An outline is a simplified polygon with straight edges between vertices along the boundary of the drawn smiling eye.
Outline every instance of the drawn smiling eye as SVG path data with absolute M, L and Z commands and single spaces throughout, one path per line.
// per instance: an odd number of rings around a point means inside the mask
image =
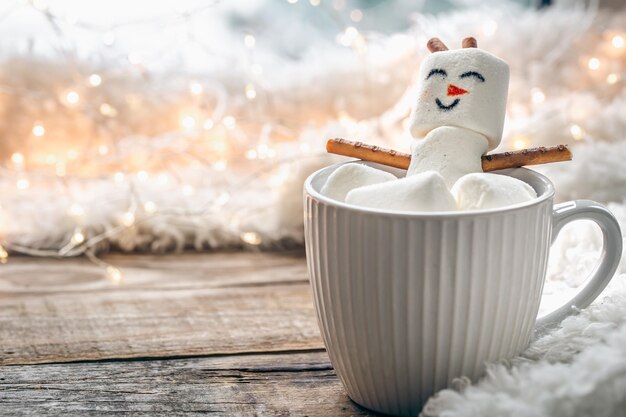
M 439 68 L 435 68 L 430 71 L 426 78 L 427 81 L 431 76 L 436 75 L 440 75 L 444 78 L 447 77 L 447 72 L 444 70 Z
M 473 77 L 477 79 L 482 82 L 485 82 L 485 78 L 479 73 L 475 71 L 467 71 L 459 76 L 460 79 L 471 77 Z

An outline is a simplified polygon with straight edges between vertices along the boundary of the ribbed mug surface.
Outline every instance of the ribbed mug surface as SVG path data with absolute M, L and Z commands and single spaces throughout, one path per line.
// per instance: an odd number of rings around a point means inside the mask
M 498 211 L 431 214 L 390 213 L 352 207 L 326 199 L 316 192 L 334 167 L 329 167 L 309 183 L 305 192 L 305 230 L 308 265 L 321 332 L 332 363 L 351 398 L 369 409 L 397 415 L 417 415 L 428 398 L 435 392 L 448 386 L 455 377 L 466 376 L 473 379 L 483 374 L 485 363 L 515 356 L 528 345 L 536 321 L 546 269 L 552 229 L 552 186 L 525 169 L 509 170 L 508 174 L 529 182 L 538 192 L 539 198 L 530 204 Z

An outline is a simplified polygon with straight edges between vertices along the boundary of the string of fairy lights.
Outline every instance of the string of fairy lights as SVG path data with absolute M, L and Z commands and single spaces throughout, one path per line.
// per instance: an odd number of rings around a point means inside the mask
M 82 174 L 81 168 L 110 157 L 116 150 L 115 137 L 108 141 L 101 141 L 82 152 L 71 146 L 62 154 L 63 149 L 40 156 L 34 149 L 15 150 L 0 168 L 3 175 L 15 177 L 15 190 L 27 192 L 35 178 L 54 181 L 67 188 L 67 182 L 109 178 L 120 184 L 128 183 L 131 196 L 128 209 L 119 215 L 119 224 L 102 233 L 89 236 L 80 223 L 86 214 L 86 208 L 77 201 L 69 206 L 68 213 L 76 222 L 76 227 L 66 244 L 59 249 L 34 248 L 12 242 L 0 241 L 0 263 L 7 263 L 9 256 L 8 249 L 12 252 L 34 256 L 67 257 L 83 255 L 105 270 L 107 277 L 114 283 L 121 282 L 123 275 L 121 270 L 99 258 L 94 248 L 101 242 L 129 228 L 136 227 L 156 216 L 177 215 L 196 216 L 224 207 L 230 199 L 232 191 L 227 189 L 219 193 L 211 204 L 182 214 L 177 210 L 159 207 L 155 201 L 141 199 L 133 190 L 136 182 L 144 182 L 153 179 L 158 182 L 168 182 L 171 173 L 162 172 L 155 175 L 141 165 L 134 170 L 126 168 L 112 171 L 110 166 L 104 166 L 103 172 Z M 243 183 L 249 182 L 262 173 L 293 161 L 277 157 L 277 151 L 263 137 L 268 124 L 262 126 L 261 138 L 256 145 L 245 150 L 244 155 L 227 155 L 224 148 L 224 137 L 239 128 L 239 121 L 235 115 L 225 113 L 227 93 L 218 85 L 193 79 L 188 82 L 187 90 L 192 105 L 182 109 L 178 117 L 178 129 L 161 134 L 166 137 L 187 138 L 192 142 L 199 135 L 219 129 L 220 140 L 214 142 L 212 151 L 217 157 L 207 162 L 216 173 L 224 172 L 233 161 L 244 159 L 250 161 L 269 161 L 269 163 L 255 170 Z M 99 35 L 104 48 L 110 48 L 120 41 L 120 31 L 126 27 L 151 24 L 162 25 L 178 21 L 187 25 L 195 18 L 217 5 L 220 1 L 210 1 L 201 7 L 172 14 L 168 17 L 135 20 L 106 26 L 81 21 L 72 16 L 57 14 L 46 0 L 18 1 L 0 17 L 0 21 L 23 8 L 28 8 L 41 15 L 59 38 L 64 36 L 63 26 Z M 67 110 L 88 112 L 92 118 L 106 122 L 118 118 L 122 110 L 112 103 L 104 100 L 94 102 L 90 101 L 91 92 L 106 88 L 108 75 L 102 72 L 80 73 L 73 74 L 72 80 L 57 92 L 53 100 Z M 353 26 L 345 26 L 343 17 L 338 15 L 346 8 L 346 1 L 338 0 L 324 6 L 320 0 L 310 0 L 310 6 L 316 8 L 321 6 L 341 28 L 337 42 L 343 46 L 364 48 L 365 40 Z M 253 59 L 257 40 L 252 32 L 242 34 L 242 43 L 247 53 L 251 78 L 262 80 L 263 67 Z M 39 117 L 32 121 L 28 139 L 39 145 L 53 134 L 53 124 Z M 140 53 L 130 51 L 125 57 L 131 70 L 145 71 L 144 58 Z M 253 231 L 243 231 L 240 235 L 241 243 L 255 247 L 263 243 L 261 236 Z M 252 79 L 243 86 L 243 94 L 250 103 L 258 98 L 258 85 Z M 179 183 L 182 195 L 189 196 L 196 192 L 192 184 Z M 348 12 L 350 21 L 359 22 L 364 14 L 356 8 Z M 316 157 L 309 152 L 309 145 L 303 142 L 299 149 L 309 153 L 304 157 Z M 206 112 L 206 95 L 213 100 L 212 110 Z M 24 92 L 11 91 L 10 86 L 0 86 L 8 92 L 16 95 Z M 204 159 L 189 152 L 182 153 L 196 159 Z M 231 187 L 234 191 L 240 187 L 239 183 Z M 278 124 L 274 129 L 287 128 Z M 194 37 L 188 33 L 185 40 Z M 288 0 L 291 5 L 298 0 Z
M 619 84 L 623 84 L 626 79 L 624 69 L 626 62 L 626 35 L 622 32 L 614 30 L 607 30 L 602 33 L 602 38 L 597 43 L 597 54 L 580 57 L 580 63 L 581 67 L 586 68 L 590 78 L 594 80 L 594 84 L 593 88 L 615 87 Z M 540 87 L 532 87 L 530 90 L 530 100 L 533 106 L 540 106 L 546 101 L 547 97 L 545 92 Z M 569 127 L 569 132 L 574 141 L 584 141 L 587 137 L 587 133 L 584 127 L 577 123 L 571 123 Z M 528 147 L 531 142 L 527 135 L 518 134 L 513 137 L 512 144 L 515 149 L 523 149 Z
M 232 107 L 233 96 L 218 82 L 196 78 L 188 80 L 178 114 L 154 122 L 154 131 L 142 133 L 152 139 L 148 145 L 171 153 L 167 161 L 154 162 L 133 155 L 133 148 L 123 149 L 121 138 L 138 134 L 125 126 L 124 114 L 140 111 L 144 103 L 139 93 L 129 93 L 119 100 L 106 94 L 108 79 L 128 76 L 141 81 L 149 76 L 144 55 L 132 51 L 123 54 L 129 72 L 113 73 L 86 68 L 67 70 L 71 75 L 63 85 L 51 91 L 17 91 L 9 85 L 0 85 L 0 94 L 32 98 L 42 109 L 32 115 L 23 148 L 13 150 L 0 167 L 0 176 L 13 179 L 16 193 L 27 192 L 35 183 L 55 183 L 70 193 L 70 183 L 107 179 L 126 187 L 128 204 L 125 211 L 118 213 L 117 224 L 100 233 L 86 230 L 82 223 L 89 209 L 77 201 L 68 206 L 68 216 L 75 221 L 73 233 L 59 249 L 43 249 L 8 241 L 0 234 L 0 263 L 7 263 L 10 252 L 35 256 L 64 257 L 83 255 L 102 268 L 111 282 L 118 283 L 123 279 L 122 271 L 97 256 L 99 245 L 110 238 L 159 216 L 199 216 L 226 209 L 234 193 L 263 174 L 295 161 L 280 154 L 280 147 L 269 137 L 298 137 L 297 130 L 285 120 L 258 120 L 253 110 L 272 102 L 264 86 L 264 68 L 255 58 L 258 39 L 252 31 L 245 31 L 240 38 L 250 76 L 239 88 L 244 104 Z M 211 201 L 195 210 L 184 211 L 160 206 L 156 200 L 142 198 L 136 189 L 150 180 L 161 185 L 175 180 L 182 196 L 193 196 L 199 189 L 176 174 L 176 164 L 199 164 L 217 176 L 230 169 L 246 163 L 257 167 L 243 180 L 217 189 Z M 123 22 L 110 26 L 96 25 L 56 13 L 46 0 L 18 1 L 0 16 L 0 23 L 12 13 L 24 8 L 40 14 L 58 37 L 65 39 L 65 29 L 85 31 L 100 38 L 103 47 L 109 49 L 119 42 L 124 28 L 130 26 L 181 22 L 183 27 L 191 26 L 192 20 L 215 7 L 219 1 L 210 1 L 203 6 L 162 17 Z M 622 30 L 605 29 L 592 55 L 581 57 L 580 65 L 585 68 L 597 88 L 624 84 L 626 40 Z M 347 0 L 286 0 L 288 4 L 307 3 L 312 8 L 322 10 L 337 23 L 336 43 L 358 54 L 367 53 L 368 39 L 356 26 L 364 19 L 366 11 L 349 7 Z M 62 139 L 73 134 L 68 126 L 78 119 L 96 133 L 81 149 Z M 239 234 L 240 244 L 253 247 L 263 244 L 261 234 L 251 230 L 244 230 Z M 528 106 L 541 106 L 550 94 L 538 87 L 531 87 Z M 343 112 L 331 115 L 349 131 L 356 131 L 360 122 Z M 523 149 L 532 144 L 528 136 L 516 133 L 509 141 L 515 149 Z M 571 123 L 569 132 L 574 140 L 581 141 L 588 137 L 583 124 Z M 493 36 L 499 30 L 497 21 L 487 19 L 481 27 L 482 36 Z M 298 144 L 302 159 L 318 156 L 307 142 Z M 169 149 L 168 144 L 172 138 L 186 140 L 183 149 Z M 207 49 L 192 33 L 185 33 L 184 39 Z M 283 177 L 278 174 L 275 186 L 280 186 Z

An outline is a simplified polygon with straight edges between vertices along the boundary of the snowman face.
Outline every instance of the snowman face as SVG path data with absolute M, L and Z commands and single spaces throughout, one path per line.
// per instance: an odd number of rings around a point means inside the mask
M 438 97 L 435 98 L 435 103 L 441 111 L 451 111 L 459 104 L 463 95 L 470 93 L 470 90 L 463 88 L 451 83 L 451 81 L 446 70 L 442 68 L 432 68 L 424 81 L 429 81 L 432 77 L 436 77 L 438 81 L 433 80 L 431 83 L 438 82 L 440 83 L 439 88 L 431 87 L 431 90 L 441 90 L 442 84 L 443 86 L 447 85 L 445 92 L 446 97 L 442 99 Z M 473 78 L 475 82 L 485 83 L 485 79 L 482 74 L 476 71 L 471 70 L 461 73 L 458 78 L 457 84 L 462 84 L 458 81 L 464 81 L 462 79 Z
M 417 138 L 424 136 L 432 129 L 442 126 L 453 126 L 466 128 L 482 134 L 488 139 L 491 150 L 499 144 L 501 138 L 505 114 L 509 75 L 508 64 L 496 57 L 478 48 L 466 48 L 464 49 L 436 52 L 425 58 L 420 69 L 421 83 L 418 90 L 418 96 L 416 105 L 411 116 L 411 133 Z

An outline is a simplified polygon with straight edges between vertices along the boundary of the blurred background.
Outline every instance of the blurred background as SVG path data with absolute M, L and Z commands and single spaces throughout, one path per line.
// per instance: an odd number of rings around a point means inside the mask
M 411 139 L 405 128 L 414 95 L 416 73 L 428 39 L 437 35 L 451 47 L 459 47 L 463 36 L 476 36 L 481 47 L 509 61 L 511 76 L 505 135 L 499 151 L 565 143 L 572 147 L 575 161 L 538 168 L 556 183 L 559 199 L 588 198 L 608 204 L 626 230 L 626 93 L 626 11 L 622 1 L 324 0 L 162 0 L 88 2 L 77 0 L 5 0 L 0 7 L 0 261 L 7 262 L 12 254 L 62 257 L 87 255 L 114 281 L 122 280 L 122 272 L 99 257 L 107 251 L 163 253 L 178 250 L 285 248 L 303 245 L 301 186 L 309 172 L 338 160 L 323 152 L 327 137 L 345 137 L 408 151 Z M 583 223 L 567 229 L 555 246 L 550 277 L 568 288 L 580 285 L 577 269 L 592 267 L 603 243 L 593 226 Z

